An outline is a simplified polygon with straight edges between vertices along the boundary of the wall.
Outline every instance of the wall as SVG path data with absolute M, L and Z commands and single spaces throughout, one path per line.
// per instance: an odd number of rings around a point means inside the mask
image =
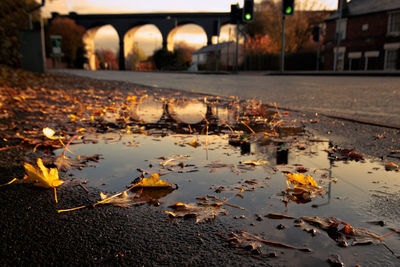
M 34 72 L 45 72 L 44 48 L 43 44 L 42 35 L 40 30 L 36 30 L 34 31 L 21 31 L 20 36 L 21 43 L 20 52 L 22 57 L 21 60 L 21 67 L 26 70 Z
M 386 35 L 387 31 L 388 15 L 385 11 L 380 13 L 369 14 L 347 18 L 346 39 L 340 42 L 341 47 L 345 46 L 346 48 L 344 70 L 348 70 L 350 65 L 350 60 L 347 55 L 352 52 L 362 52 L 362 58 L 352 61 L 352 70 L 364 70 L 365 66 L 365 52 L 372 51 L 379 51 L 379 57 L 369 61 L 369 70 L 373 67 L 376 69 L 383 69 L 385 52 L 383 48 L 388 39 Z M 333 50 L 336 45 L 335 36 L 336 20 L 326 22 L 326 34 L 324 56 L 325 70 L 333 70 L 334 55 Z M 368 29 L 364 30 L 361 28 L 366 24 L 368 25 Z

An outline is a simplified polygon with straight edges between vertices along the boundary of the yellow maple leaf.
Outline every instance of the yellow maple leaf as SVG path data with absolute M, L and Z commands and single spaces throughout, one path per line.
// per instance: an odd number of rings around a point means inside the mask
M 25 163 L 24 165 L 27 176 L 26 180 L 33 182 L 35 186 L 37 186 L 47 188 L 52 188 L 60 186 L 63 182 L 63 181 L 59 179 L 58 171 L 57 168 L 50 168 L 50 170 L 44 166 L 42 161 L 39 157 L 37 160 L 37 164 L 39 168 L 39 169 L 35 167 L 28 163 Z
M 163 180 L 159 179 L 159 175 L 157 172 L 156 174 L 152 174 L 151 176 L 147 178 L 143 178 L 140 182 L 134 185 L 136 187 L 172 187 L 172 184 Z
M 320 188 L 316 182 L 310 175 L 304 176 L 303 174 L 293 173 L 289 173 L 284 175 L 288 178 L 288 182 L 292 184 L 298 184 L 308 187 Z
M 60 186 L 65 182 L 61 180 L 60 181 L 57 168 L 50 168 L 50 170 L 44 166 L 42 161 L 39 157 L 37 160 L 37 164 L 39 168 L 37 168 L 32 165 L 28 163 L 25 163 L 24 165 L 26 173 L 26 177 L 24 179 L 30 182 L 34 183 L 35 186 L 47 188 L 53 188 L 54 190 L 56 204 L 57 202 L 56 187 Z

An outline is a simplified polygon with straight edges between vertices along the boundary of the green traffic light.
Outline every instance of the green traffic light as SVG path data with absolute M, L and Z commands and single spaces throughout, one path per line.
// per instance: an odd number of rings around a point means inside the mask
M 291 6 L 288 6 L 285 11 L 285 14 L 291 14 L 292 12 L 293 11 Z
M 252 17 L 251 14 L 247 13 L 245 14 L 245 18 L 247 21 L 251 20 Z

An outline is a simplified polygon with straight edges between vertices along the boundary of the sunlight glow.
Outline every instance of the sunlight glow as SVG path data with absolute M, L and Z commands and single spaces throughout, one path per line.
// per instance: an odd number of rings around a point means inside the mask
M 123 13 L 178 12 L 230 12 L 230 4 L 236 4 L 243 5 L 243 0 L 205 0 L 201 1 L 193 0 L 148 0 L 144 1 L 140 0 L 115 0 L 111 1 L 107 0 L 49 0 L 43 9 L 42 9 L 44 16 L 50 17 L 50 12 L 57 12 L 64 14 L 72 11 L 82 14 L 89 13 Z M 135 40 L 146 55 L 151 55 L 153 51 L 162 47 L 162 38 L 160 33 L 154 25 L 143 25 L 135 34 Z M 173 41 L 172 47 L 178 43 L 185 42 L 195 48 L 199 48 L 207 44 L 207 38 L 202 28 L 193 24 L 183 26 L 176 31 L 172 39 Z M 99 28 L 95 36 L 95 49 L 109 49 L 115 52 L 118 50 L 119 36 L 112 26 L 109 25 Z M 299 0 L 296 5 L 302 6 L 306 8 L 317 9 L 333 9 L 337 8 L 337 0 Z M 235 39 L 235 26 L 229 24 L 221 27 L 221 31 L 218 42 L 223 42 Z M 255 0 L 256 4 L 262 0 Z M 213 43 L 217 42 L 214 37 Z
M 102 27 L 97 30 L 94 40 L 95 50 L 104 49 L 110 50 L 114 52 L 118 51 L 118 42 L 119 38 L 117 33 L 115 29 L 110 25 L 106 25 Z
M 239 3 L 240 6 L 243 6 L 243 0 L 205 0 L 201 1 L 195 0 L 148 0 L 144 1 L 140 0 L 115 0 L 111 1 L 107 0 L 51 0 L 46 2 L 45 6 L 42 10 L 45 17 L 50 17 L 52 12 L 57 12 L 65 14 L 71 11 L 84 14 L 87 13 L 138 13 L 161 12 L 199 12 L 203 11 L 212 12 L 230 12 L 230 5 Z M 320 8 L 333 9 L 337 8 L 337 0 L 321 0 L 317 2 L 316 8 Z M 311 0 L 300 0 L 298 4 L 302 5 Z M 255 0 L 256 4 L 262 0 Z

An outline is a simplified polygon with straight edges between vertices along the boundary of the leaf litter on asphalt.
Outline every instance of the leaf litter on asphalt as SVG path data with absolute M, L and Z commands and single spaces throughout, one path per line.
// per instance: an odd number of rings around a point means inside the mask
M 30 74 L 20 73 L 21 79 L 10 78 L 10 85 L 3 87 L 0 93 L 0 119 L 8 119 L 7 123 L 0 121 L 3 143 L 0 151 L 7 151 L 24 148 L 48 152 L 60 148 L 64 148 L 63 154 L 52 161 L 58 168 L 46 168 L 41 159 L 37 158 L 38 167 L 25 163 L 27 176 L 25 180 L 45 188 L 53 188 L 57 202 L 56 188 L 66 183 L 58 175 L 58 171 L 82 167 L 82 161 L 90 161 L 90 157 L 85 159 L 81 156 L 74 158 L 65 155 L 65 151 L 69 151 L 68 144 L 64 145 L 63 140 L 73 140 L 75 136 L 81 136 L 87 133 L 104 133 L 115 130 L 121 135 L 135 133 L 148 135 L 152 134 L 146 126 L 140 125 L 137 121 L 133 122 L 129 116 L 129 107 L 140 104 L 147 91 L 135 89 L 134 95 L 110 86 L 110 90 L 92 88 L 104 88 L 107 82 L 88 81 L 81 78 L 80 89 L 71 89 L 70 81 L 64 77 L 46 75 L 40 80 Z M 141 188 L 168 189 L 174 190 L 174 184 L 159 180 L 160 174 L 153 174 L 148 177 L 142 177 L 141 181 L 132 185 L 128 189 L 116 194 L 101 194 L 99 201 L 82 207 L 109 205 L 125 207 L 148 202 L 151 197 L 145 196 Z M 243 106 L 243 114 L 237 117 L 237 125 L 227 125 L 231 132 L 229 141 L 232 145 L 245 147 L 259 138 L 256 121 L 265 111 L 254 101 L 247 101 Z M 221 199 L 212 200 L 206 199 L 197 203 L 177 204 L 173 212 L 176 217 L 195 216 L 196 222 L 207 221 L 226 211 L 222 206 L 234 206 Z M 352 240 L 352 244 L 379 240 L 388 234 L 380 237 L 368 231 L 355 228 L 337 219 L 328 219 L 321 217 L 301 217 L 306 221 L 323 229 L 327 227 L 335 229 L 335 233 L 340 233 L 347 239 Z M 324 192 L 311 176 L 299 176 L 293 174 L 287 177 L 287 194 L 297 199 L 308 200 Z M 263 122 L 267 129 L 262 135 L 264 139 L 280 138 L 279 128 L 283 125 L 286 112 L 280 112 L 275 104 L 276 110 L 269 121 Z M 363 160 L 364 156 L 351 149 L 331 148 L 328 152 L 331 158 L 342 160 Z M 232 236 L 238 240 L 247 240 L 255 246 L 269 243 L 258 236 L 245 232 Z M 206 124 L 198 128 L 188 125 L 190 134 L 206 131 L 208 136 L 213 122 L 203 114 Z M 235 165 L 216 161 L 204 166 L 213 171 L 219 168 L 231 168 L 233 172 L 240 174 Z M 268 165 L 268 161 L 250 160 L 241 163 L 250 166 Z M 181 162 L 175 164 L 178 157 L 162 160 L 161 166 L 175 165 L 180 166 Z M 200 143 L 197 139 L 185 144 L 196 148 Z M 184 131 L 180 125 L 176 127 L 169 125 L 165 128 Z M 254 179 L 249 179 L 247 184 L 256 186 L 259 182 Z M 4 185 L 22 181 L 15 178 Z M 398 170 L 394 163 L 386 169 Z M 298 168 L 298 172 L 307 172 L 306 168 Z M 137 142 L 127 144 L 136 147 Z M 43 134 L 47 136 L 48 140 L 43 140 Z M 98 161 L 99 157 L 93 157 L 93 161 Z M 270 213 L 271 217 L 280 215 Z M 234 100 L 233 105 L 240 105 Z M 130 189 L 139 190 L 133 193 Z M 68 210 L 58 210 L 63 213 Z M 52 126 L 57 132 L 48 127 Z M 14 144 L 7 141 L 14 140 Z

